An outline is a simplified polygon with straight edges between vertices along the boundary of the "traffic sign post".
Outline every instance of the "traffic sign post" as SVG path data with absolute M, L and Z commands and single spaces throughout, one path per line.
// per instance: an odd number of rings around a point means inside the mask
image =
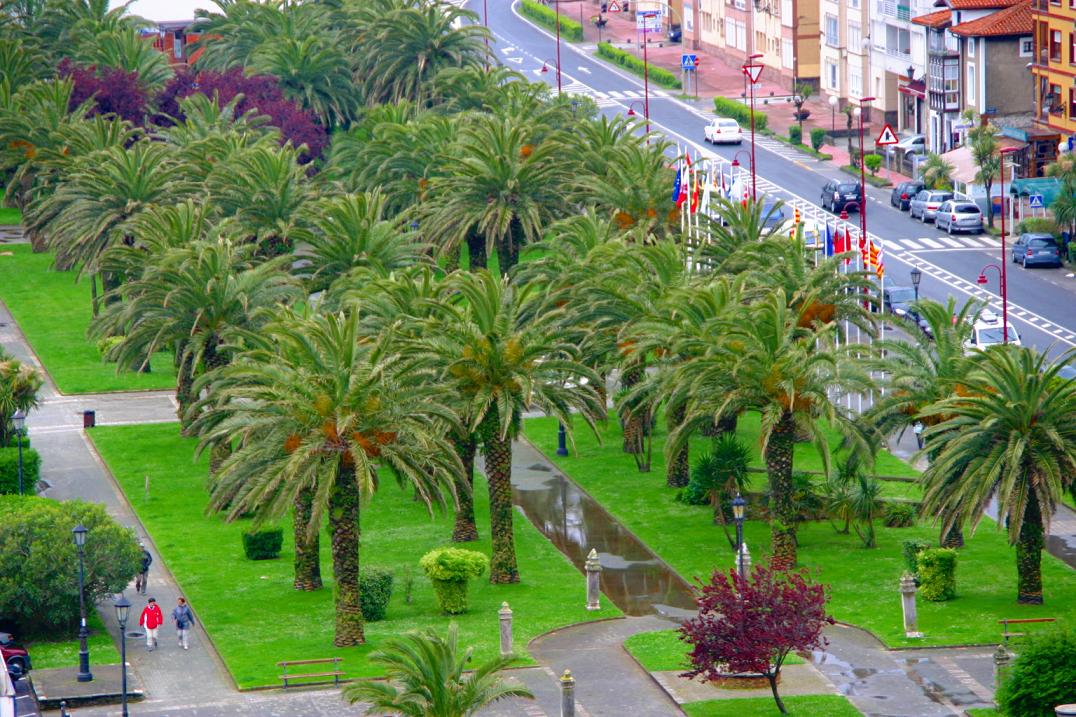
M 622 12 L 620 4 L 616 0 L 612 0 L 608 5 L 607 12 L 612 13 L 618 13 Z
M 699 62 L 696 54 L 684 53 L 681 57 L 681 69 L 684 71 L 694 71 Z
M 1044 199 L 1042 194 L 1030 194 L 1029 197 L 1029 204 L 1030 208 L 1035 209 L 1044 209 Z
M 887 122 L 876 139 L 876 146 L 884 146 L 893 145 L 898 143 L 898 139 L 891 126 Z M 890 151 L 885 151 L 886 165 L 886 169 L 887 179 L 891 180 Z
M 759 80 L 764 66 L 755 62 L 755 60 L 762 58 L 762 54 L 757 53 L 749 56 L 748 61 L 740 68 L 750 81 L 750 118 L 751 140 L 751 165 L 752 187 L 752 200 L 757 202 L 757 179 L 756 175 L 755 138 L 755 85 Z

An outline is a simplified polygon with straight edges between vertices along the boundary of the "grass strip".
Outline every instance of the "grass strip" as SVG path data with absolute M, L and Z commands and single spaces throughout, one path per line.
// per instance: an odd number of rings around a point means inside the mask
M 96 348 L 85 336 L 92 317 L 89 280 L 75 281 L 75 272 L 58 272 L 51 269 L 52 255 L 48 253 L 32 253 L 30 245 L 11 245 L 0 250 L 0 298 L 6 305 L 60 391 L 67 394 L 175 388 L 175 373 L 171 352 L 161 352 L 152 357 L 150 373 L 125 372 L 117 374 L 117 365 L 103 362 Z
M 660 631 L 640 633 L 630 636 L 624 643 L 625 649 L 649 672 L 668 671 L 685 671 L 690 668 L 687 656 L 691 646 L 679 639 L 679 632 L 675 630 Z M 804 660 L 795 654 L 789 654 L 783 665 L 803 664 Z
M 670 89 L 682 89 L 681 80 L 673 73 L 665 69 L 644 61 L 633 54 L 618 48 L 607 42 L 599 42 L 597 48 L 597 55 L 618 65 L 642 78 L 648 66 L 649 80 L 663 87 Z
M 752 697 L 702 701 L 681 705 L 689 717 L 744 717 L 748 715 L 752 717 L 783 717 L 771 697 Z M 782 699 L 788 709 L 787 717 L 861 717 L 861 713 L 845 697 L 838 695 L 783 696 Z
M 22 219 L 20 210 L 15 208 L 0 207 L 0 226 L 4 226 L 17 225 L 21 224 Z
M 26 647 L 30 655 L 34 670 L 63 668 L 78 666 L 79 641 L 77 637 L 77 630 L 72 630 L 72 636 L 27 637 Z M 120 653 L 96 611 L 91 611 L 87 618 L 87 625 L 90 633 L 87 644 L 92 664 L 120 664 Z
M 534 0 L 521 0 L 520 10 L 521 14 L 540 25 L 552 31 L 556 32 L 556 11 Z M 583 38 L 583 29 L 580 23 L 561 15 L 560 20 L 560 33 L 562 38 L 572 42 L 581 42 Z
M 362 514 L 362 565 L 390 569 L 396 578 L 386 620 L 367 624 L 367 645 L 355 648 L 333 648 L 333 587 L 329 538 L 321 539 L 323 590 L 297 593 L 292 587 L 293 549 L 290 520 L 283 521 L 285 544 L 280 559 L 254 562 L 244 558 L 240 539 L 246 523 L 227 524 L 217 515 L 205 515 L 207 459 L 192 460 L 196 441 L 180 437 L 177 423 L 98 428 L 91 436 L 216 646 L 240 688 L 279 685 L 277 661 L 341 657 L 348 678 L 379 676 L 380 670 L 368 661 L 369 653 L 387 638 L 412 629 L 431 627 L 443 633 L 453 619 L 459 626 L 461 644 L 474 646 L 476 664 L 499 654 L 499 609 L 503 600 L 513 608 L 515 649 L 526 657 L 526 644 L 537 635 L 567 624 L 620 615 L 607 599 L 600 611 L 586 611 L 584 576 L 518 513 L 515 519 L 515 533 L 522 584 L 492 585 L 480 577 L 470 585 L 470 612 L 452 618 L 439 614 L 431 585 L 418 568 L 418 559 L 431 549 L 449 544 L 453 515 L 439 512 L 431 519 L 422 505 L 387 479 Z M 488 497 L 484 479 L 475 480 L 475 511 L 482 540 L 463 546 L 489 554 Z M 150 478 L 151 493 L 147 501 L 144 493 L 145 476 Z
M 923 525 L 910 528 L 886 528 L 876 522 L 878 548 L 864 549 L 855 534 L 839 535 L 827 521 L 802 524 L 798 532 L 800 562 L 831 589 L 830 612 L 839 620 L 867 628 L 891 647 L 997 643 L 1002 633 L 997 621 L 1002 618 L 1055 617 L 1062 626 L 1076 626 L 1076 602 L 1068 598 L 1076 592 L 1076 571 L 1044 552 L 1042 566 L 1046 604 L 1038 606 L 1016 604 L 1015 552 L 993 522 L 986 519 L 974 535 L 966 535 L 968 545 L 960 551 L 957 573 L 957 599 L 940 603 L 918 600 L 919 626 L 926 636 L 920 640 L 904 637 L 897 581 L 906 568 L 901 552 L 904 539 L 938 540 L 938 532 L 935 526 Z M 677 489 L 665 487 L 664 462 L 659 460 L 664 438 L 660 430 L 655 437 L 653 471 L 640 475 L 631 456 L 621 452 L 622 434 L 614 416 L 603 429 L 602 444 L 584 431 L 576 431 L 577 453 L 564 457 L 555 456 L 557 421 L 544 418 L 529 419 L 524 428 L 529 439 L 631 531 L 688 580 L 732 567 L 734 554 L 707 506 L 687 506 L 675 500 Z M 744 538 L 756 560 L 770 552 L 770 531 L 767 523 L 747 520 Z M 803 470 L 819 460 L 807 445 L 796 445 L 795 467 Z M 747 417 L 740 422 L 739 436 L 757 447 L 757 419 Z M 884 488 L 919 489 L 915 484 L 884 483 Z M 704 443 L 692 443 L 693 459 L 699 456 Z M 900 467 L 890 463 L 887 473 Z M 765 483 L 764 475 L 753 479 Z

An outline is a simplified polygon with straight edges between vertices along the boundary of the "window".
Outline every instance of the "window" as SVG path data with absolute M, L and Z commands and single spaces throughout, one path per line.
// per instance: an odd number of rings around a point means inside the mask
M 971 63 L 967 63 L 967 69 L 966 96 L 968 104 L 973 105 L 976 103 L 976 91 L 977 81 L 975 69 L 975 64 Z
M 828 87 L 835 91 L 839 91 L 840 88 L 838 79 L 837 64 L 828 60 L 826 62 L 826 76 L 828 80 Z
M 1022 57 L 1029 57 L 1033 56 L 1034 44 L 1032 38 L 1021 38 L 1019 42 L 1019 55 Z
M 861 25 L 857 22 L 849 22 L 847 26 L 848 32 L 848 47 L 858 52 L 862 45 Z
M 780 8 L 782 25 L 786 27 L 792 27 L 794 19 L 793 4 L 793 0 L 781 0 L 781 4 Z
M 1069 91 L 1069 114 L 1068 112 L 1069 119 L 1076 119 L 1076 88 L 1071 88 L 1070 86 Z
M 725 42 L 728 47 L 736 47 L 735 43 L 736 35 L 735 24 L 732 18 L 726 16 L 725 21 Z
M 849 70 L 849 95 L 856 98 L 864 96 L 861 70 Z
M 793 62 L 794 56 L 792 39 L 782 39 L 781 44 L 782 66 L 790 70 L 793 66 Z
M 849 0 L 848 2 L 848 6 L 852 9 L 859 9 L 861 0 Z
M 826 44 L 831 47 L 840 47 L 838 24 L 838 20 L 836 16 L 828 14 L 825 17 L 825 30 Z
M 1050 53 L 1050 60 L 1054 62 L 1061 62 L 1061 50 L 1062 34 L 1060 30 L 1052 30 L 1050 34 L 1050 45 L 1049 49 Z
M 1069 36 L 1069 46 L 1070 44 L 1069 63 L 1071 65 L 1076 65 L 1076 33 L 1071 33 L 1070 31 Z
M 975 58 L 976 44 L 976 38 L 970 38 L 967 42 L 967 56 L 971 58 Z

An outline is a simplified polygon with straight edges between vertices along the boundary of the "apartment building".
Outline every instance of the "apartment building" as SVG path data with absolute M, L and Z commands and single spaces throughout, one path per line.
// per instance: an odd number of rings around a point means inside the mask
M 1057 131 L 1064 138 L 1076 134 L 1076 0 L 1031 0 L 1032 36 L 1030 51 L 1031 72 L 1033 77 L 1033 111 L 1035 120 L 1041 127 Z
M 866 95 L 869 55 L 867 32 L 869 25 L 869 0 L 820 0 L 821 31 L 820 46 L 820 62 L 821 68 L 820 89 L 825 95 L 837 97 L 841 107 Z
M 925 71 L 924 52 L 925 35 L 912 20 L 935 10 L 932 0 L 870 0 L 871 22 L 869 32 L 869 44 L 870 52 L 865 92 L 874 97 L 873 107 L 882 113 L 884 122 L 896 127 L 909 127 L 922 122 L 921 109 L 914 100 L 925 98 L 915 96 L 918 91 L 915 79 L 923 80 Z M 909 98 L 914 101 L 909 106 Z

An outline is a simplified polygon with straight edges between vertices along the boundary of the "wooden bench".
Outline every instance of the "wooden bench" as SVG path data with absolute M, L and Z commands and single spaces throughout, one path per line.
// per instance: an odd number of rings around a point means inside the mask
M 339 685 L 340 679 L 345 673 L 339 669 L 339 663 L 343 661 L 341 657 L 288 661 L 283 661 L 276 663 L 281 667 L 283 674 L 279 676 L 283 681 L 285 690 L 289 685 L 289 681 L 301 679 L 332 677 L 335 685 Z M 322 672 L 288 673 L 288 667 L 302 665 L 322 665 L 330 663 L 334 666 L 332 670 Z M 316 682 L 305 682 L 301 685 L 328 684 L 327 679 Z
M 1048 623 L 1056 622 L 1056 618 L 1029 618 L 1025 619 L 1006 619 L 998 620 L 998 623 L 1003 625 L 1003 638 L 1006 645 L 1011 637 L 1021 637 L 1026 634 L 1022 632 L 1010 632 L 1010 625 L 1019 624 Z

